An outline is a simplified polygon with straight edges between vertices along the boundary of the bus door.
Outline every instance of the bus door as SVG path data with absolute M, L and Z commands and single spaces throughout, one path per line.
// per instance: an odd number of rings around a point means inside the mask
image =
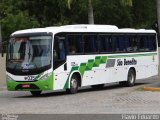
M 56 36 L 54 41 L 53 56 L 53 60 L 54 64 L 53 62 L 54 70 L 56 69 L 66 62 L 66 56 L 65 41 L 65 37 L 62 37 Z
M 66 56 L 66 48 L 65 37 L 62 37 L 62 35 L 58 35 L 60 34 L 56 35 L 54 40 L 53 55 L 53 60 L 54 76 L 55 74 L 54 80 L 55 78 L 54 85 L 54 89 L 63 89 L 68 76 L 66 75 L 68 75 L 67 71 Z

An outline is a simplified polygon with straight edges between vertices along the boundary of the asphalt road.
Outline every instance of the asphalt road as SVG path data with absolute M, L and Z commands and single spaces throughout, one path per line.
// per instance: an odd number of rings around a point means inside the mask
M 28 92 L 12 92 L 4 90 L 0 90 L 0 114 L 7 114 L 5 113 L 12 114 L 118 114 L 129 113 L 127 114 L 134 113 L 151 113 L 153 114 L 160 113 L 160 92 L 143 91 L 142 89 L 143 87 L 156 82 L 160 79 L 153 78 L 151 79 L 138 81 L 134 87 L 120 87 L 117 83 L 113 84 L 110 84 L 100 90 L 96 90 L 89 88 L 84 88 L 80 90 L 79 90 L 78 94 L 71 95 L 66 93 L 63 91 L 51 92 L 47 92 L 43 93 L 41 97 L 32 97 L 30 93 Z

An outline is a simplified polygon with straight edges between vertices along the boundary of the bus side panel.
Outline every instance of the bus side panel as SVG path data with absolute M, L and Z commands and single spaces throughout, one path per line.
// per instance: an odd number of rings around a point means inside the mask
M 64 71 L 64 64 L 60 66 L 60 67 L 55 70 L 54 71 L 54 90 L 64 89 L 64 87 L 67 81 L 67 79 L 69 76 L 69 72 L 68 71 Z
M 150 56 L 146 56 L 138 57 L 138 63 L 136 69 L 137 73 L 136 71 L 136 78 L 138 79 L 142 79 L 158 75 L 158 56 L 156 55 L 151 55 L 147 54 Z

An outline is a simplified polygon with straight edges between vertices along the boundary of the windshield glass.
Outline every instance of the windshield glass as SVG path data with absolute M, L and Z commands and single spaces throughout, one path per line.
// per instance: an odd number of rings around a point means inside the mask
M 13 74 L 22 74 L 24 72 L 38 72 L 38 70 L 42 70 L 39 72 L 43 72 L 42 71 L 50 66 L 51 68 L 51 41 L 52 37 L 50 36 L 33 36 L 29 37 L 19 37 L 11 38 L 9 42 L 8 48 L 7 63 L 6 65 L 8 70 L 12 73 L 16 71 L 16 73 Z M 17 69 L 18 71 L 18 73 L 17 73 Z

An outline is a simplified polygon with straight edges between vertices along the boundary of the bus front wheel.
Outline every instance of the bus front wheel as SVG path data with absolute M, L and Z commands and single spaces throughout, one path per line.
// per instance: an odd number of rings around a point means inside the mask
M 40 95 L 42 91 L 30 91 L 33 96 L 39 96 Z
M 71 78 L 70 83 L 70 88 L 68 89 L 67 90 L 68 93 L 73 94 L 77 93 L 78 89 L 78 77 L 75 75 L 74 74 Z

